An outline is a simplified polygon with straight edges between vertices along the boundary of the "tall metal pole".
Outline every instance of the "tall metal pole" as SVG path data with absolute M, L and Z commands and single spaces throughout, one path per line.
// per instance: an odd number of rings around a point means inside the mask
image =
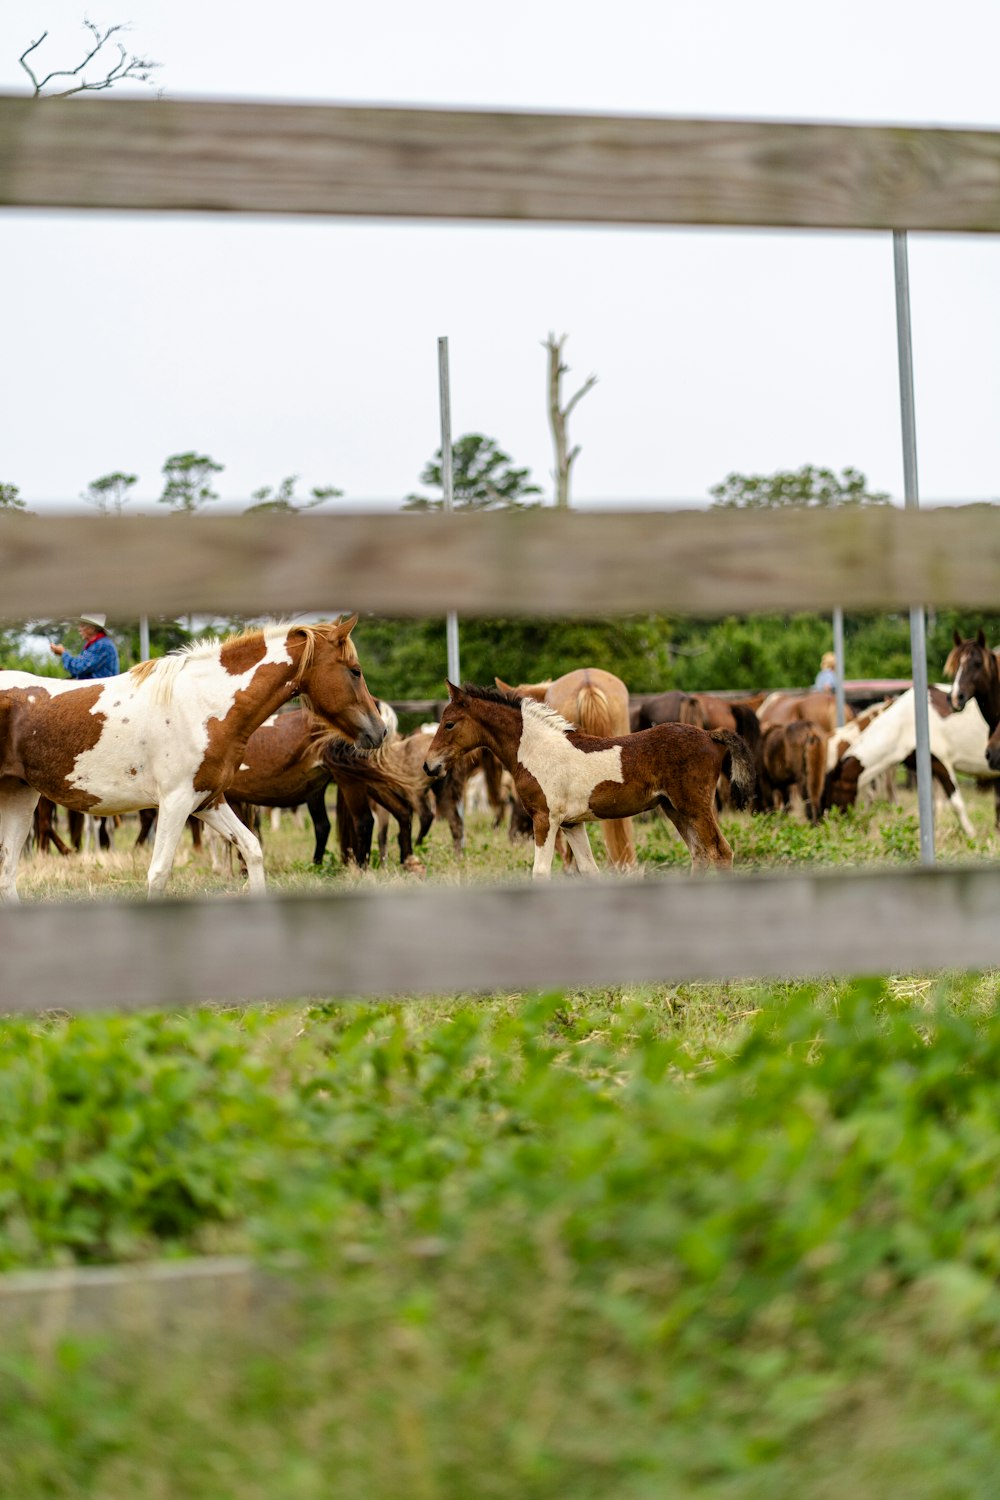
M 439 337 L 438 342 L 439 388 L 443 495 L 445 512 L 452 513 L 454 507 L 449 364 L 447 337 Z M 447 660 L 448 680 L 460 686 L 458 622 L 456 611 L 449 611 L 446 620 Z
M 899 375 L 902 425 L 905 505 L 907 509 L 919 510 L 915 412 L 908 270 L 907 237 L 905 232 L 894 231 L 893 236 Z M 910 607 L 911 659 L 915 702 L 916 757 L 920 839 L 920 858 L 922 864 L 933 866 L 935 859 L 931 771 L 930 760 L 925 616 L 922 604 Z
M 140 660 L 145 661 L 150 659 L 150 650 L 149 621 L 148 616 L 144 615 L 140 617 L 139 626 L 139 652 Z
M 844 620 L 842 607 L 836 606 L 833 611 L 833 637 L 836 666 L 835 701 L 837 726 L 842 727 L 845 722 L 844 661 Z

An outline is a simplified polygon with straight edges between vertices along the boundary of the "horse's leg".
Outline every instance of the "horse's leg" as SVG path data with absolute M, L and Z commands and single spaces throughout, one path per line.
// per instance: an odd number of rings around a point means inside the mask
M 538 813 L 533 817 L 533 826 L 535 845 L 532 872 L 533 879 L 548 879 L 551 875 L 551 869 L 557 834 L 559 830 L 559 824 L 551 820 L 547 814 Z
M 256 836 L 237 815 L 227 802 L 223 801 L 214 807 L 197 810 L 195 816 L 224 837 L 237 848 L 246 866 L 249 889 L 253 894 L 262 894 L 265 889 L 263 855 L 260 841 Z
M 465 777 L 459 769 L 453 768 L 446 776 L 439 792 L 435 791 L 437 815 L 445 817 L 451 832 L 454 855 L 460 859 L 464 852 L 465 829 L 463 816 L 460 804 L 464 788 Z
M 714 815 L 711 798 L 705 809 L 684 811 L 679 810 L 663 798 L 658 805 L 677 830 L 689 851 L 692 861 L 692 869 L 731 868 L 733 863 L 733 851 L 724 836 Z
M 360 867 L 369 865 L 374 824 L 374 816 L 370 806 L 366 787 L 362 783 L 352 784 L 346 783 L 340 787 L 338 797 L 338 827 L 340 827 L 339 810 L 342 803 L 350 823 L 350 848 L 345 863 L 354 862 Z M 342 856 L 345 849 L 342 839 Z
M 326 805 L 326 785 L 311 794 L 306 803 L 313 825 L 315 842 L 313 858 L 313 863 L 318 866 L 322 864 L 328 843 L 331 829 L 331 824 Z
M 39 794 L 31 788 L 17 783 L 6 785 L 0 794 L 0 902 L 17 902 L 16 875 L 21 852 L 31 828 Z
M 931 755 L 932 774 L 941 786 L 953 809 L 963 831 L 970 840 L 975 838 L 975 832 L 967 811 L 965 804 L 950 767 L 940 760 L 939 756 Z
M 601 826 L 607 852 L 615 869 L 623 873 L 636 871 L 638 863 L 636 853 L 632 819 L 610 819 L 603 821 Z
M 192 793 L 188 791 L 166 797 L 158 806 L 152 856 L 147 874 L 147 890 L 150 897 L 162 892 L 168 882 L 177 848 L 188 816 L 192 811 L 191 803 Z
M 563 832 L 573 854 L 576 866 L 582 876 L 591 877 L 598 876 L 600 872 L 592 851 L 586 825 L 580 824 L 573 827 L 564 827 Z
M 384 867 L 386 862 L 390 813 L 381 805 L 376 804 L 373 808 L 373 812 L 377 829 L 377 838 L 380 866 Z
M 156 820 L 156 808 L 144 808 L 139 810 L 139 832 L 134 847 L 138 848 L 143 846 L 147 842 Z

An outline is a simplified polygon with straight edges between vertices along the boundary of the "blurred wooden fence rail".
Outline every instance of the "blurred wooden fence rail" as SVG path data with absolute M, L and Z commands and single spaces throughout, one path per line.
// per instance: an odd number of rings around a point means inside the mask
M 148 100 L 34 101 L 0 97 L 0 206 L 193 210 L 546 221 L 1000 231 L 1000 135 L 994 132 Z M 377 995 L 743 975 L 838 973 L 1000 964 L 1000 870 L 979 870 L 554 884 L 548 888 L 370 888 L 337 894 L 141 904 L 31 905 L 0 910 L 0 1010 L 84 1010 L 312 995 Z M 0 532 L 0 612 L 9 622 L 78 610 L 99 599 L 111 614 L 328 612 L 347 607 L 399 616 L 457 611 L 528 615 L 660 611 L 707 613 L 801 608 L 903 608 L 914 602 L 995 608 L 1000 548 L 1000 511 L 972 506 L 912 516 L 893 510 L 779 516 L 731 513 L 481 516 L 218 517 L 113 519 L 4 517 Z

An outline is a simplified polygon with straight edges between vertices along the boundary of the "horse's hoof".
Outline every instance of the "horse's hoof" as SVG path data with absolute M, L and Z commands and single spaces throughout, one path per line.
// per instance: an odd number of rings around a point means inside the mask
M 426 867 L 416 856 L 412 855 L 406 858 L 402 863 L 403 870 L 418 877 L 422 878 L 426 877 Z

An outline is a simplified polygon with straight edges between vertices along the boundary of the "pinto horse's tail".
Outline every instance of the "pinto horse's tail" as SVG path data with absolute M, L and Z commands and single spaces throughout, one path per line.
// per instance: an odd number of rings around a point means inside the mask
M 744 739 L 733 731 L 719 729 L 708 731 L 710 738 L 726 748 L 719 774 L 727 774 L 731 783 L 734 805 L 740 809 L 752 800 L 756 785 L 756 768 L 752 754 Z

